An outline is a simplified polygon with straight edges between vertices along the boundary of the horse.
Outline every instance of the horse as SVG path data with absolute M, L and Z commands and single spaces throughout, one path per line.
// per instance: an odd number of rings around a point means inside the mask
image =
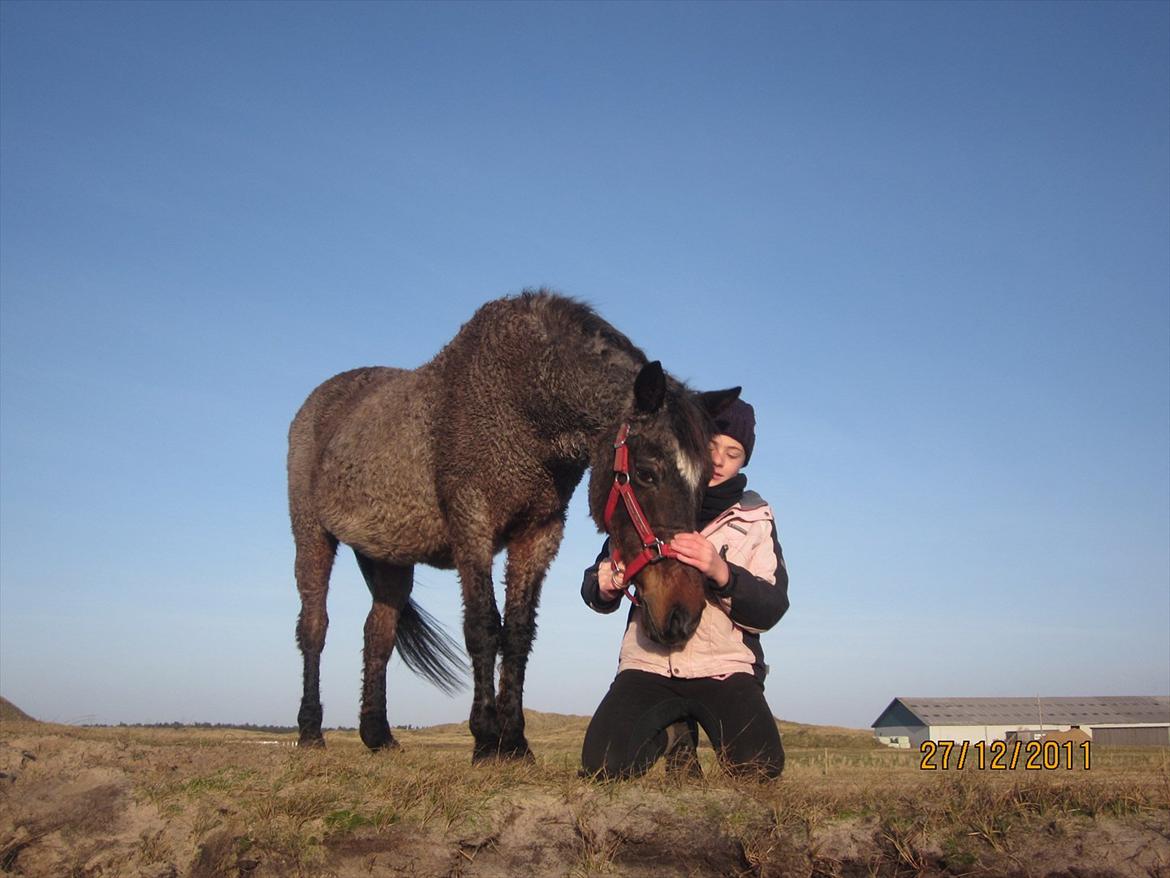
M 395 645 L 407 666 L 449 692 L 460 685 L 460 649 L 410 597 L 416 563 L 457 570 L 464 604 L 463 635 L 472 666 L 474 696 L 468 725 L 474 737 L 473 759 L 532 759 L 524 731 L 522 693 L 543 579 L 562 539 L 567 504 L 588 467 L 590 515 L 624 557 L 642 562 L 635 578 L 650 637 L 665 645 L 682 643 L 693 633 L 706 600 L 700 572 L 671 558 L 669 538 L 694 529 L 703 488 L 709 479 L 712 418 L 737 396 L 740 388 L 698 394 L 676 380 L 586 304 L 541 289 L 484 304 L 433 359 L 415 370 L 366 366 L 336 375 L 314 389 L 291 422 L 287 463 L 290 516 L 295 545 L 295 577 L 301 603 L 295 634 L 303 659 L 303 694 L 298 716 L 300 746 L 324 746 L 318 672 L 328 623 L 325 598 L 338 543 L 351 547 L 373 599 L 364 630 L 360 738 L 371 751 L 397 747 L 386 714 L 386 666 Z M 506 547 L 504 617 L 497 606 L 492 578 L 492 557 Z M 613 502 L 620 485 L 635 501 Z

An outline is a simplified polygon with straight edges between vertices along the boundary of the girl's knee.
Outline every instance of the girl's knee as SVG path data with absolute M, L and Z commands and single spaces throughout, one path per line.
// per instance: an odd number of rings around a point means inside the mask
M 767 746 L 749 755 L 742 752 L 733 754 L 724 749 L 721 760 L 725 769 L 731 774 L 740 778 L 765 781 L 777 778 L 782 774 L 785 763 L 785 755 L 782 743 L 778 739 L 774 746 Z

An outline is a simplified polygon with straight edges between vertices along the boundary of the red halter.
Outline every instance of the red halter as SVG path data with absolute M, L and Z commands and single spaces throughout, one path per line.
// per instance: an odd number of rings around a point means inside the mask
M 630 469 L 629 450 L 626 443 L 629 435 L 629 423 L 622 423 L 615 441 L 614 480 L 604 512 L 603 523 L 608 532 L 620 496 L 643 545 L 642 551 L 630 561 L 624 572 L 625 594 L 637 605 L 637 600 L 630 590 L 634 577 L 646 566 L 668 557 L 676 557 L 677 553 L 668 541 L 664 542 L 656 537 L 646 518 L 630 483 Z M 615 563 L 621 563 L 620 551 L 615 543 L 610 551 Z

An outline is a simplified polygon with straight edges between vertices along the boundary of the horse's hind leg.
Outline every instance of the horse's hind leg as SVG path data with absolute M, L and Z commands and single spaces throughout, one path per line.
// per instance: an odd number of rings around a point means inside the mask
M 558 517 L 534 527 L 515 537 L 509 545 L 506 572 L 506 595 L 499 691 L 496 701 L 500 731 L 499 754 L 506 758 L 532 758 L 524 733 L 523 692 L 526 667 L 536 629 L 535 620 L 541 586 L 547 569 L 558 549 L 564 529 L 563 519 Z
M 359 727 L 361 740 L 372 750 L 397 747 L 388 723 L 386 700 L 386 668 L 395 643 L 400 615 L 408 600 L 413 586 L 413 566 L 397 566 L 372 559 L 355 550 L 359 566 L 372 595 L 373 602 L 365 624 L 363 685 Z
M 326 602 L 329 579 L 338 542 L 321 528 L 305 528 L 294 531 L 296 546 L 295 574 L 301 601 L 301 607 L 296 630 L 298 644 L 304 659 L 303 694 L 298 719 L 300 747 L 325 746 L 321 729 L 323 714 L 319 687 L 320 658 L 324 645 L 328 621 Z

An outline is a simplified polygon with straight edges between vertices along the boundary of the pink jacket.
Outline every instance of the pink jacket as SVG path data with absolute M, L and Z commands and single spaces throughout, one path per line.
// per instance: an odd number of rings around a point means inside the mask
M 787 588 L 788 579 L 782 551 L 778 542 L 771 507 L 752 491 L 746 491 L 741 501 L 714 519 L 702 532 L 722 552 L 732 571 L 728 586 L 719 590 L 710 582 L 709 599 L 694 635 L 682 646 L 669 649 L 648 639 L 641 621 L 641 608 L 632 607 L 619 658 L 619 672 L 633 669 L 682 678 L 721 677 L 736 673 L 752 673 L 762 680 L 767 671 L 758 634 L 774 626 L 788 608 Z M 581 592 L 587 603 L 598 612 L 614 612 L 622 600 L 601 602 L 595 566 L 587 570 Z

